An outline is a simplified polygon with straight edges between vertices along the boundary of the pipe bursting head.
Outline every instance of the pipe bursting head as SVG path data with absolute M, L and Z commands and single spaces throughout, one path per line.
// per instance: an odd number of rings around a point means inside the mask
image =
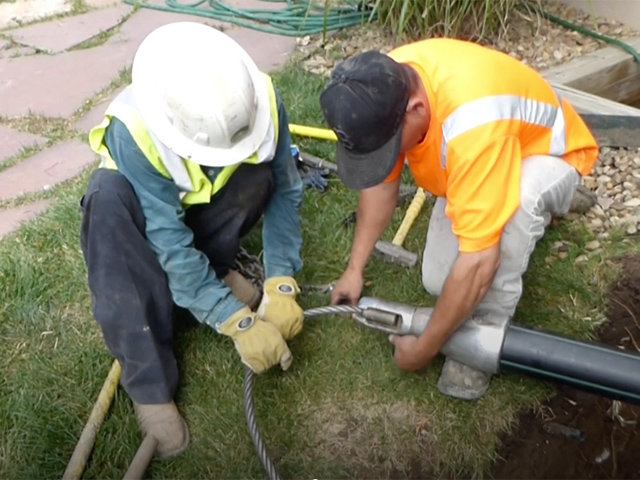
M 490 319 L 478 316 L 470 317 L 454 332 L 440 350 L 441 353 L 459 362 L 492 375 L 498 373 L 501 353 L 506 331 L 510 318 L 506 317 L 499 318 L 493 314 Z M 417 307 L 395 302 L 369 297 L 362 297 L 358 303 L 361 313 L 353 314 L 354 320 L 362 326 L 395 335 L 421 335 L 427 326 L 434 308 Z

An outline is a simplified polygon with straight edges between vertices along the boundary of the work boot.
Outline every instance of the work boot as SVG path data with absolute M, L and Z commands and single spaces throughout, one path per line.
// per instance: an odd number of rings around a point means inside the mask
M 579 184 L 572 198 L 569 209 L 569 212 L 584 214 L 590 210 L 597 202 L 597 196 L 587 188 Z
M 447 357 L 441 372 L 437 385 L 438 390 L 442 393 L 449 396 L 465 400 L 474 400 L 480 398 L 486 393 L 491 379 L 491 375 L 485 373 L 467 366 L 452 359 Z
M 236 270 L 229 270 L 228 274 L 224 278 L 224 282 L 231 290 L 234 296 L 240 301 L 248 306 L 251 310 L 255 311 L 257 308 L 261 300 L 261 295 L 258 289 L 252 283 Z
M 161 458 L 169 458 L 177 456 L 183 453 L 189 444 L 190 438 L 188 426 L 180 414 L 173 400 L 171 403 L 145 405 L 134 402 L 134 409 L 141 429 L 144 435 L 151 435 L 159 441 L 156 450 L 156 457 Z

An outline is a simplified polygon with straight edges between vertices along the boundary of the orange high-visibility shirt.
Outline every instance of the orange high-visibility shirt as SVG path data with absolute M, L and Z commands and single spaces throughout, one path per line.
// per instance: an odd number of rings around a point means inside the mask
M 535 71 L 514 58 L 492 49 L 461 40 L 440 38 L 425 40 L 400 47 L 390 52 L 389 56 L 414 68 L 422 79 L 432 111 L 428 132 L 422 143 L 401 155 L 395 168 L 386 181 L 393 181 L 399 177 L 405 158 L 418 186 L 433 194 L 447 198 L 446 215 L 450 218 L 462 252 L 475 252 L 491 247 L 499 241 L 504 227 L 520 204 L 521 163 L 523 159 L 532 155 L 547 155 L 558 156 L 570 164 L 582 175 L 589 174 L 598 156 L 597 143 L 583 121 L 568 102 L 559 98 L 545 79 Z

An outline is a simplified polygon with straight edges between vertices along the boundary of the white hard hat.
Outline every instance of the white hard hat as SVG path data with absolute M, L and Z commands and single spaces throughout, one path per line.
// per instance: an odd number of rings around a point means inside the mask
M 181 157 L 205 166 L 225 166 L 235 164 L 251 156 L 258 148 L 266 136 L 270 120 L 269 96 L 262 74 L 245 50 L 227 35 L 209 26 L 192 22 L 178 22 L 164 25 L 151 32 L 141 43 L 134 57 L 132 68 L 132 87 L 136 104 L 147 127 L 166 147 Z

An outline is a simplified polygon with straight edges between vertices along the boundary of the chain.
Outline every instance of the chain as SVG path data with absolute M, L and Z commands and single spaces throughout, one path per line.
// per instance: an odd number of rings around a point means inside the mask
M 260 290 L 262 290 L 264 279 L 264 267 L 259 257 L 249 253 L 241 246 L 237 255 L 235 263 L 237 271 L 240 273 L 252 283 Z

